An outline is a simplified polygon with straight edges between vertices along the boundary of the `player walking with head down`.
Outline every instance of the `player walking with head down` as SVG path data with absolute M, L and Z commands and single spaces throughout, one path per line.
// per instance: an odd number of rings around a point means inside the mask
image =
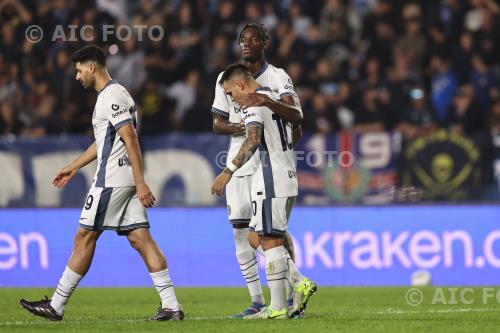
M 249 227 L 258 237 L 265 252 L 267 281 L 271 292 L 271 301 L 269 307 L 264 307 L 257 313 L 245 316 L 244 319 L 283 319 L 297 316 L 306 306 L 309 299 L 317 290 L 316 284 L 299 272 L 284 246 L 284 236 L 287 232 L 289 215 L 298 192 L 298 187 L 291 139 L 292 126 L 264 106 L 253 106 L 241 111 L 246 130 L 246 137 L 235 157 L 228 164 L 222 173 L 216 178 L 212 187 L 212 193 L 220 195 L 224 193 L 224 188 L 238 169 L 242 167 L 255 155 L 258 160 L 258 166 L 252 179 L 251 194 L 253 213 Z M 269 96 L 273 93 L 271 88 L 260 85 L 252 76 L 248 67 L 242 64 L 236 64 L 228 67 L 219 81 L 228 97 L 241 105 L 249 94 L 256 93 Z M 285 306 L 285 283 L 289 278 L 294 288 L 294 309 L 290 312 Z M 254 154 L 258 147 L 260 153 Z
M 98 238 L 104 230 L 114 230 L 120 235 L 126 235 L 130 243 L 142 256 L 161 299 L 162 306 L 150 320 L 181 320 L 185 316 L 176 298 L 164 255 L 150 235 L 148 217 L 145 209 L 153 206 L 155 199 L 144 179 L 141 153 L 135 129 L 136 123 L 136 108 L 133 100 L 125 88 L 110 78 L 106 68 L 104 52 L 96 45 L 88 45 L 77 51 L 70 59 L 76 64 L 76 79 L 81 82 L 84 88 L 97 90 L 98 95 L 92 119 L 95 141 L 85 152 L 57 174 L 53 181 L 54 186 L 62 188 L 74 177 L 78 170 L 97 158 L 98 164 L 94 179 L 81 214 L 80 223 L 74 242 L 73 252 L 51 300 L 47 299 L 33 302 L 20 300 L 21 305 L 30 312 L 50 320 L 62 320 L 65 306 L 80 281 L 90 268 Z

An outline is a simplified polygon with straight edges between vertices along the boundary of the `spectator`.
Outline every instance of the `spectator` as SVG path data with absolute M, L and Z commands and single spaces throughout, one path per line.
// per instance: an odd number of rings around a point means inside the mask
M 397 125 L 397 129 L 401 131 L 407 140 L 411 140 L 419 136 L 424 135 L 437 127 L 435 111 L 428 101 L 427 94 L 422 86 L 415 86 L 410 92 L 410 104 L 401 117 L 399 124 Z
M 140 118 L 140 127 L 142 135 L 157 135 L 169 132 L 174 129 L 175 117 L 174 109 L 175 105 L 174 101 L 168 98 L 162 93 L 158 83 L 152 80 L 147 80 L 144 88 L 139 95 L 138 103 Z
M 454 73 L 451 71 L 450 60 L 444 56 L 435 54 L 431 59 L 432 83 L 432 101 L 437 113 L 437 119 L 439 123 L 444 123 L 447 116 L 446 113 L 451 102 L 456 89 L 458 85 L 457 79 Z
M 190 70 L 187 74 L 184 80 L 176 82 L 166 90 L 166 96 L 170 98 L 175 101 L 175 112 L 173 118 L 173 128 L 176 130 L 182 130 L 182 123 L 187 111 L 192 108 L 196 101 L 198 87 L 200 79 L 200 73 L 196 70 Z
M 409 69 L 415 73 L 421 73 L 424 63 L 425 52 L 427 47 L 428 42 L 422 32 L 422 21 L 421 8 L 415 3 L 409 3 L 403 9 L 402 18 L 404 22 L 404 34 L 396 43 L 394 50 L 395 54 L 403 59 L 407 64 Z
M 7 101 L 14 111 L 17 134 L 35 136 L 50 133 L 80 133 L 84 131 L 82 124 L 89 121 L 95 98 L 93 92 L 84 91 L 74 79 L 74 67 L 66 58 L 76 49 L 87 43 L 76 33 L 77 42 L 49 39 L 57 24 L 91 25 L 98 28 L 84 35 L 107 51 L 110 74 L 127 87 L 137 102 L 166 89 L 177 92 L 174 103 L 164 96 L 170 116 L 167 127 L 151 130 L 155 133 L 184 129 L 199 131 L 210 128 L 205 123 L 206 110 L 210 109 L 214 84 L 218 74 L 226 65 L 239 59 L 237 35 L 243 25 L 250 22 L 263 22 L 269 30 L 271 42 L 266 54 L 269 62 L 286 69 L 293 81 L 302 103 L 304 114 L 312 117 L 310 125 L 304 125 L 312 131 L 334 132 L 342 128 L 351 128 L 359 110 L 365 115 L 381 114 L 381 122 L 387 130 L 397 128 L 405 114 L 415 108 L 416 101 L 409 97 L 417 82 L 422 90 L 430 93 L 426 102 L 435 110 L 438 123 L 447 128 L 463 123 L 465 132 L 469 132 L 469 115 L 478 104 L 483 118 L 499 94 L 497 72 L 499 67 L 500 51 L 497 41 L 500 35 L 500 5 L 496 0 L 447 0 L 427 2 L 376 0 L 282 0 L 271 2 L 253 1 L 241 2 L 225 0 L 207 2 L 141 0 L 130 2 L 116 1 L 112 4 L 100 0 L 97 6 L 81 1 L 34 1 L 4 0 L 0 3 L 0 103 Z M 159 25 L 164 28 L 163 40 L 121 41 L 109 34 L 104 41 L 99 26 L 127 22 L 148 26 Z M 45 38 L 37 44 L 24 39 L 25 28 L 33 23 L 44 28 Z M 472 103 L 461 93 L 454 95 L 459 83 L 467 92 L 472 85 L 475 97 Z M 317 126 L 317 119 L 326 119 L 327 126 Z M 187 81 L 186 73 L 197 72 Z M 370 114 L 373 104 L 378 111 Z
M 474 51 L 474 38 L 471 32 L 466 31 L 461 34 L 459 44 L 454 50 L 453 55 L 453 69 L 457 75 L 458 80 L 462 83 L 468 81 L 472 69 L 471 65 L 471 61 L 472 55 Z
M 355 103 L 354 113 L 355 129 L 359 132 L 383 131 L 384 129 L 385 116 L 381 107 L 377 92 L 376 87 L 372 86 L 368 86 L 362 90 L 359 101 Z
M 325 134 L 333 132 L 338 127 L 334 110 L 328 104 L 327 100 L 324 95 L 320 94 L 315 94 L 312 98 L 311 104 L 307 107 L 312 111 L 308 113 L 304 127 L 307 130 L 312 131 L 317 133 L 321 133 Z
M 310 17 L 303 15 L 301 5 L 297 2 L 293 2 L 289 9 L 289 18 L 292 23 L 293 31 L 299 37 L 297 38 L 306 39 L 308 31 L 312 24 L 312 21 Z
M 225 35 L 233 39 L 238 27 L 238 18 L 235 12 L 236 5 L 233 1 L 229 0 L 222 0 L 219 5 L 218 11 L 213 20 L 213 23 L 211 27 L 212 31 L 212 37 L 217 34 Z
M 484 129 L 484 113 L 475 101 L 475 93 L 473 87 L 469 85 L 465 86 L 462 86 L 458 88 L 448 111 L 448 118 L 446 122 L 452 131 L 469 135 L 472 135 Z
M 470 77 L 470 82 L 474 88 L 476 99 L 482 109 L 486 110 L 490 104 L 492 99 L 496 98 L 499 93 L 497 80 L 495 74 L 492 69 L 489 68 L 481 55 L 476 53 L 472 57 L 472 71 Z
M 375 23 L 375 37 L 368 41 L 369 45 L 368 48 L 367 53 L 369 57 L 374 57 L 381 60 L 382 66 L 386 69 L 393 61 L 393 53 L 392 46 L 396 38 L 394 27 L 389 23 L 385 21 L 379 21 Z
M 89 112 L 82 112 L 77 104 L 72 101 L 68 101 L 61 109 L 59 125 L 57 129 L 61 132 L 71 134 L 71 133 L 84 134 L 88 134 L 91 130 L 88 125 L 91 121 L 92 114 Z
M 378 0 L 375 4 L 371 13 L 370 12 L 364 20 L 363 33 L 363 39 L 369 41 L 373 40 L 377 38 L 377 31 L 376 27 L 378 23 L 383 22 L 394 22 L 395 16 L 393 12 L 393 8 L 392 4 L 390 0 Z
M 112 77 L 116 79 L 133 94 L 139 91 L 146 79 L 146 72 L 144 64 L 144 54 L 143 50 L 137 47 L 137 43 L 135 38 L 129 38 L 124 41 L 120 52 L 110 56 L 107 60 L 107 67 Z
M 0 136 L 9 135 L 18 135 L 21 131 L 22 125 L 17 117 L 12 101 L 8 100 L 4 100 L 0 105 Z
M 331 43 L 344 43 L 347 45 L 349 42 L 349 27 L 347 19 L 347 12 L 343 3 L 341 0 L 326 0 L 321 12 L 320 21 L 320 28 L 324 39 Z
M 200 69 L 202 62 L 200 55 L 202 54 L 201 49 L 201 35 L 197 23 L 197 19 L 194 15 L 191 5 L 184 1 L 179 7 L 177 23 L 175 25 L 169 39 L 169 46 L 174 49 L 175 58 L 183 65 L 196 66 Z M 186 67 L 180 67 L 183 69 Z

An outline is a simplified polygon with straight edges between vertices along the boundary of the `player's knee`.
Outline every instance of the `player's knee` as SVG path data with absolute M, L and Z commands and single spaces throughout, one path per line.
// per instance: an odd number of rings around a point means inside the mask
M 150 239 L 149 234 L 145 234 L 138 232 L 132 232 L 127 235 L 127 237 L 129 242 L 132 247 L 138 251 L 141 251 L 147 243 L 149 239 Z
M 130 244 L 133 248 L 139 251 L 142 247 L 142 243 L 141 238 L 134 235 L 128 235 L 127 237 Z
M 98 239 L 99 233 L 95 231 L 82 228 L 79 228 L 76 235 L 75 236 L 74 242 L 76 247 L 81 246 L 85 246 L 89 244 L 95 243 Z
M 248 262 L 254 258 L 256 257 L 255 250 L 249 247 L 248 247 L 244 249 L 237 249 L 235 253 L 239 264 L 243 264 Z

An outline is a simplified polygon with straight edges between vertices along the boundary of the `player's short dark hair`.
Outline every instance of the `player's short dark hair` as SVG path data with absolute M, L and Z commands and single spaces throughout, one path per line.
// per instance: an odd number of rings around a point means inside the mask
M 251 73 L 249 69 L 246 65 L 240 63 L 236 63 L 228 66 L 224 71 L 219 82 L 220 85 L 223 85 L 224 82 L 229 80 L 233 75 L 240 74 L 250 78 L 251 74 Z
M 106 66 L 106 59 L 104 53 L 102 49 L 96 45 L 87 45 L 76 51 L 69 59 L 74 63 L 80 62 L 95 61 L 98 65 L 102 66 Z
M 260 40 L 263 45 L 268 45 L 270 41 L 270 37 L 267 29 L 263 24 L 257 23 L 249 23 L 244 26 L 239 35 L 238 42 L 240 41 L 243 33 L 247 28 L 253 28 L 257 30 L 258 34 Z

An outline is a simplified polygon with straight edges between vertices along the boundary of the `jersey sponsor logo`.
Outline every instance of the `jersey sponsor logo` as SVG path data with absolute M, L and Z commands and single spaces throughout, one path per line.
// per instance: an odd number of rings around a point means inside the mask
M 113 114 L 112 115 L 113 118 L 115 118 L 124 113 L 130 112 L 126 109 L 123 109 Z
M 292 90 L 293 89 L 293 85 L 285 85 L 284 88 L 286 90 Z
M 241 107 L 238 107 L 234 106 L 233 108 L 235 113 L 238 113 L 242 111 Z M 245 111 L 242 112 L 245 113 Z
M 288 170 L 288 175 L 290 179 L 295 178 L 297 177 L 296 172 L 295 170 Z
M 112 104 L 111 106 L 112 110 L 116 111 L 117 110 L 119 109 L 119 105 L 115 104 Z
M 256 115 L 255 113 L 250 113 L 252 114 L 247 114 L 243 117 L 243 121 L 244 121 L 248 118 L 253 116 L 257 116 Z M 247 112 L 243 111 L 244 114 Z
M 120 167 L 123 166 L 130 166 L 131 164 L 127 156 L 124 156 L 118 160 L 118 164 Z

